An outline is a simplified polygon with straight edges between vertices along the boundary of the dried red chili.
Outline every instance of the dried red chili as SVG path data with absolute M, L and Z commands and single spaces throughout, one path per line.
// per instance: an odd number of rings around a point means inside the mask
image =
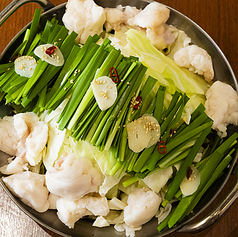
M 119 83 L 119 77 L 117 72 L 115 68 L 113 67 L 111 67 L 110 70 L 110 77 L 114 83 L 117 83 L 115 84 Z
M 193 172 L 193 171 L 190 166 L 187 171 L 187 179 L 189 179 Z
M 48 55 L 52 55 L 55 51 L 56 49 L 56 45 L 55 47 L 54 45 L 46 49 L 45 53 Z
M 166 152 L 166 147 L 165 140 L 161 140 L 158 145 L 158 149 L 161 154 L 165 154 Z
M 18 52 L 13 56 L 13 57 L 11 61 L 13 61 L 22 55 Z
M 142 101 L 142 96 L 137 96 L 137 99 L 136 97 L 133 107 L 136 111 L 138 109 Z
M 173 135 L 175 133 L 175 129 L 171 128 L 170 131 L 170 135 Z

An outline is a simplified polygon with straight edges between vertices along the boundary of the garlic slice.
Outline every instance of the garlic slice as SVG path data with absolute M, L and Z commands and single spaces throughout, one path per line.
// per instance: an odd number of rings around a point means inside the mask
M 107 220 L 102 216 L 98 216 L 95 221 L 94 220 L 93 226 L 98 227 L 106 227 L 111 225 L 107 222 Z
M 189 178 L 185 177 L 180 185 L 180 187 L 181 191 L 184 196 L 188 196 L 194 193 L 197 189 L 200 183 L 200 174 L 196 167 L 192 166 L 192 168 L 191 166 L 192 172 Z
M 159 139 L 160 135 L 160 126 L 156 118 L 150 115 L 147 115 L 147 119 L 149 120 L 150 131 L 151 137 L 150 135 L 150 140 L 147 146 L 147 148 L 148 148 L 157 143 Z
M 14 62 L 15 70 L 15 72 L 21 76 L 30 78 L 33 74 L 37 64 L 36 60 L 33 57 L 29 56 L 20 56 L 22 57 L 18 57 Z
M 159 140 L 160 134 L 160 127 L 158 122 L 153 116 L 146 114 L 143 115 L 143 116 L 136 120 L 135 120 L 127 125 L 128 141 L 129 147 L 133 152 L 137 153 L 141 151 L 145 148 L 148 148 L 153 145 Z
M 108 202 L 109 208 L 112 210 L 124 210 L 124 208 L 125 208 L 127 204 L 118 199 L 119 198 L 114 197 L 109 201 Z
M 99 107 L 101 110 L 105 110 L 109 108 L 113 105 L 116 100 L 117 96 L 117 89 L 116 85 L 112 80 L 111 78 L 106 76 L 102 76 L 92 81 L 91 84 L 94 96 L 97 102 Z
M 59 48 L 58 47 L 51 44 L 44 44 L 39 46 L 34 50 L 34 54 L 40 58 L 44 61 L 45 61 L 52 65 L 57 66 L 62 66 L 64 63 L 64 58 Z

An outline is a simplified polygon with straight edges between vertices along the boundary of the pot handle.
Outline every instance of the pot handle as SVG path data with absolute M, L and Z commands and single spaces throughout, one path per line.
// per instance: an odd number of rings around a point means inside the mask
M 37 3 L 41 6 L 44 11 L 46 11 L 54 7 L 54 5 L 48 0 L 14 0 L 8 4 L 0 13 L 0 26 L 15 12 L 18 8 L 26 3 L 33 2 Z
M 206 229 L 212 225 L 225 213 L 238 197 L 238 179 L 237 179 L 236 183 L 232 189 L 224 199 L 218 206 L 218 207 L 214 210 L 207 216 L 202 220 L 192 224 L 187 224 L 178 230 L 177 229 L 178 232 L 187 233 L 197 233 L 202 231 Z M 238 178 L 238 164 L 236 164 L 233 173 Z

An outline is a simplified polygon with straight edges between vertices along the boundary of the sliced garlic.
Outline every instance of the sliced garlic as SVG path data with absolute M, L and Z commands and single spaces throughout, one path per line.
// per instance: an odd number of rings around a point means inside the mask
M 192 166 L 191 169 L 192 169 L 192 173 L 189 178 L 185 177 L 180 185 L 180 190 L 181 188 L 182 193 L 184 196 L 188 196 L 194 193 L 197 189 L 200 183 L 200 174 L 196 167 Z
M 116 85 L 112 80 L 111 78 L 106 76 L 102 76 L 92 81 L 91 84 L 94 96 L 97 102 L 99 107 L 101 110 L 105 110 L 109 108 L 113 105 L 116 100 L 117 96 L 117 89 Z
M 149 142 L 147 146 L 147 148 L 148 148 L 157 143 L 159 139 L 160 135 L 160 126 L 156 118 L 150 115 L 147 115 L 147 119 L 148 119 L 150 124 L 149 125 L 150 128 L 149 129 L 151 133 L 150 141 Z
M 143 181 L 148 187 L 154 191 L 154 192 L 159 193 L 160 191 L 166 184 L 171 177 L 173 173 L 173 169 L 171 165 L 170 167 L 165 168 L 161 169 L 162 168 L 157 169 L 152 172 L 147 176 L 143 179 Z M 159 180 L 159 182 L 155 182 L 155 180 Z
M 44 61 L 45 61 L 52 65 L 57 66 L 62 66 L 64 63 L 64 58 L 59 48 L 58 47 L 51 44 L 44 44 L 39 46 L 34 50 L 34 54 L 40 58 Z M 52 52 L 52 54 L 47 54 L 46 51 L 53 47 Z
M 98 227 L 106 227 L 111 225 L 107 222 L 107 220 L 102 216 L 98 216 L 95 221 L 94 220 L 93 226 Z
M 108 204 L 110 209 L 113 210 L 124 210 L 124 208 L 125 208 L 127 204 L 118 199 L 118 198 L 115 197 L 109 201 Z
M 146 132 L 145 125 L 145 121 L 141 121 L 139 124 L 138 120 L 137 120 L 132 122 L 127 125 L 128 141 L 129 148 L 133 151 L 133 152 L 138 153 L 144 149 L 148 144 L 150 140 L 150 133 L 148 132 Z
M 129 147 L 133 152 L 137 153 L 141 151 L 145 148 L 148 148 L 153 145 L 159 140 L 160 134 L 160 128 L 159 124 L 155 118 L 153 116 L 144 114 L 141 118 L 140 118 L 128 124 L 127 125 L 128 141 Z
M 21 76 L 30 78 L 33 74 L 37 64 L 36 60 L 33 57 L 29 56 L 20 56 L 22 57 L 18 57 L 14 62 L 15 70 L 15 72 Z

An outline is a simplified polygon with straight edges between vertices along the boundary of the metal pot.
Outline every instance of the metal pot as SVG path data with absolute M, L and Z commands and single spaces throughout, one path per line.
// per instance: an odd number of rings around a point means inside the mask
M 148 223 L 144 225 L 141 231 L 136 232 L 136 237 L 148 236 L 164 236 L 175 231 L 190 233 L 194 233 L 203 230 L 213 224 L 228 209 L 238 196 L 238 167 L 236 164 L 238 156 L 237 151 L 230 165 L 225 171 L 223 175 L 217 180 L 200 201 L 194 210 L 193 214 L 189 215 L 182 223 L 170 229 L 166 229 L 159 234 L 157 231 L 157 220 L 153 219 Z M 215 80 L 220 80 L 230 84 L 238 91 L 238 85 L 234 74 L 227 60 L 219 48 L 206 32 L 205 32 L 196 24 L 184 15 L 173 9 L 169 8 L 171 12 L 168 23 L 173 25 L 181 30 L 184 30 L 194 43 L 206 49 L 213 59 L 215 75 Z M 63 224 L 58 218 L 55 211 L 49 210 L 44 213 L 39 213 L 24 204 L 9 191 L 0 178 L 0 183 L 4 189 L 17 206 L 22 210 L 36 222 L 54 232 L 63 236 L 122 236 L 122 234 L 115 231 L 113 227 L 101 228 L 92 227 L 92 221 L 84 219 L 77 222 L 74 229 L 70 229 Z M 45 22 L 54 16 L 58 19 L 60 24 L 62 24 L 62 17 L 65 11 L 65 3 L 56 7 L 47 0 L 13 0 L 0 14 L 0 26 L 15 11 L 22 5 L 28 2 L 36 2 L 40 4 L 45 12 L 42 15 L 40 24 L 43 26 Z M 235 175 L 237 180 L 232 190 L 222 202 L 212 213 L 202 220 L 196 223 L 188 224 L 203 211 L 207 208 L 223 188 L 231 174 Z M 94 0 L 99 5 L 105 7 L 114 7 L 120 4 L 135 6 L 139 8 L 144 8 L 151 1 L 147 0 L 117 0 L 113 1 L 107 0 Z M 29 24 L 16 35 L 3 52 L 0 58 L 0 63 L 8 62 L 9 58 L 18 46 L 24 35 L 26 29 L 31 24 Z M 11 108 L 1 103 L 0 108 L 0 117 L 11 114 Z M 6 154 L 0 152 L 0 167 L 6 163 Z M 229 126 L 228 131 L 228 135 L 238 129 L 233 126 Z

